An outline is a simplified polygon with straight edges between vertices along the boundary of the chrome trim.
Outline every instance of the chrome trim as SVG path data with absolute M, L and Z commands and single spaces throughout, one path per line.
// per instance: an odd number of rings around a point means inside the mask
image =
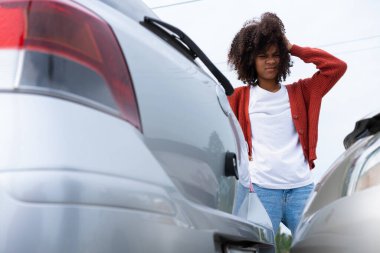
M 13 84 L 13 88 L 15 89 L 19 87 L 20 87 L 21 78 L 23 70 L 24 61 L 25 55 L 25 50 L 19 50 L 17 66 L 15 78 L 15 80 Z

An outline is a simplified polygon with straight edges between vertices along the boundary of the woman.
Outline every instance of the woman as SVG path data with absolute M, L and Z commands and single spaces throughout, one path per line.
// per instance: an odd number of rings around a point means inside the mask
M 324 51 L 319 49 L 298 46 L 290 43 L 285 36 L 285 30 L 282 22 L 274 13 L 264 13 L 259 21 L 255 20 L 248 21 L 233 39 L 228 56 L 228 62 L 237 72 L 238 78 L 248 85 L 236 88 L 234 94 L 229 98 L 230 104 L 240 124 L 247 142 L 250 165 L 249 169 L 254 190 L 258 195 L 269 215 L 276 233 L 282 221 L 294 234 L 306 202 L 314 186 L 310 170 L 314 168 L 314 161 L 316 157 L 316 151 L 319 115 L 322 98 L 345 73 L 347 66 L 344 62 Z M 318 70 L 312 77 L 300 80 L 288 85 L 281 84 L 289 74 L 291 65 L 290 55 L 298 57 L 306 63 L 314 63 Z

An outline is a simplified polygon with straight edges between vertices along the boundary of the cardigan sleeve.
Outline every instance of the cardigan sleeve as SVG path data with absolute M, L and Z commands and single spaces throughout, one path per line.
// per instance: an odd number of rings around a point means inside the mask
M 234 92 L 231 96 L 228 97 L 230 104 L 232 110 L 238 120 L 239 123 L 244 135 L 246 141 L 248 145 L 248 155 L 251 160 L 252 152 L 251 127 L 249 118 L 248 113 L 249 95 L 250 87 L 248 86 L 242 86 L 237 88 L 236 88 Z
M 237 118 L 238 112 L 238 100 L 237 96 L 238 97 L 236 89 L 235 89 L 234 93 L 231 95 L 227 97 L 231 108 Z
M 347 64 L 343 61 L 328 53 L 320 49 L 314 48 L 305 47 L 301 47 L 297 45 L 293 45 L 290 51 L 291 55 L 298 57 L 306 63 L 311 63 L 315 64 L 318 70 L 311 78 L 303 79 L 298 82 L 301 84 L 303 90 L 310 96 L 313 94 L 323 97 L 337 82 L 341 78 L 345 72 L 347 68 Z

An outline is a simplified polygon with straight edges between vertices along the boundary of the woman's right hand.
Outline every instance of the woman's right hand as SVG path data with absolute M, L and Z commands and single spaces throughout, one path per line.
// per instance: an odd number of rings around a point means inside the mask
M 287 48 L 288 50 L 289 51 L 290 51 L 293 45 L 293 44 L 290 43 L 286 36 L 287 35 L 283 35 L 284 40 Z

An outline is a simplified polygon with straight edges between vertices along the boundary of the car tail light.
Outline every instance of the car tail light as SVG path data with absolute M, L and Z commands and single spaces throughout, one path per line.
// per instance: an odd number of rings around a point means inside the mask
M 136 98 L 128 68 L 119 44 L 110 26 L 98 16 L 77 3 L 67 0 L 0 0 L 0 50 L 13 50 L 42 55 L 47 61 L 53 57 L 69 61 L 93 71 L 103 79 L 115 102 L 118 111 L 122 117 L 141 130 L 141 126 Z M 26 78 L 15 78 L 22 81 L 14 86 L 20 90 L 24 87 L 38 86 L 38 84 L 31 85 Z M 95 100 L 87 93 L 92 93 L 90 88 L 83 92 L 88 95 L 76 94 Z M 45 72 L 48 77 L 54 64 L 50 64 Z M 65 90 L 74 94 L 78 87 Z M 52 86 L 46 85 L 44 87 L 53 90 Z M 77 87 L 83 84 L 76 83 Z

